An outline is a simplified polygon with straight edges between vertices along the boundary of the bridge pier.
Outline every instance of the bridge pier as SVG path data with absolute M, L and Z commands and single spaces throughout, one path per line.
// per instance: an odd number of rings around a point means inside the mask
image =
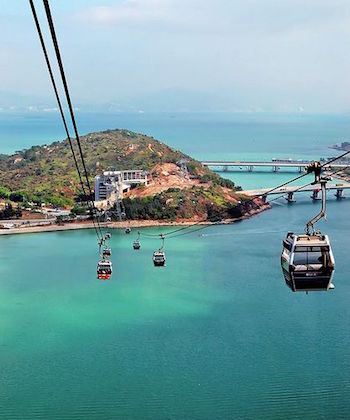
M 289 202 L 287 203 L 294 203 L 296 201 L 294 197 L 294 192 L 289 192 L 287 198 L 286 196 L 286 200 Z
M 298 171 L 300 173 L 302 173 L 304 168 L 305 167 L 299 166 Z
M 227 172 L 228 170 L 228 166 L 224 165 L 226 166 L 223 166 L 223 172 Z
M 313 201 L 317 201 L 321 199 L 318 196 L 318 194 L 320 190 L 321 189 L 314 189 L 311 197 L 309 198 L 312 198 Z
M 336 193 L 335 196 L 338 200 L 345 199 L 346 197 L 344 195 L 344 190 L 342 188 L 338 188 Z
M 248 172 L 252 172 L 253 170 L 253 166 L 248 166 Z
M 272 168 L 273 172 L 278 172 L 279 171 L 279 167 L 277 166 L 273 166 L 273 170 Z

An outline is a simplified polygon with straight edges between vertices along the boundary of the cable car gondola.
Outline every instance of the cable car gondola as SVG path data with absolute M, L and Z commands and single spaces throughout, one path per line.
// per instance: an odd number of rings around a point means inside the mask
M 327 179 L 320 179 L 321 167 L 320 162 L 316 162 L 308 168 L 308 172 L 315 172 L 315 180 L 314 184 L 320 183 L 322 194 L 322 207 L 320 212 L 306 224 L 306 234 L 295 234 L 289 231 L 283 243 L 283 248 L 281 258 L 281 264 L 282 270 L 286 284 L 293 292 L 302 291 L 306 292 L 313 291 L 327 291 L 335 288 L 331 281 L 334 273 L 335 263 L 330 241 L 328 236 L 314 230 L 314 226 L 320 219 L 326 216 L 326 185 Z
M 138 232 L 138 235 L 136 240 L 134 240 L 133 245 L 133 249 L 136 250 L 140 250 L 141 246 L 140 237 L 140 232 Z
M 112 252 L 110 247 L 104 247 L 102 254 L 104 260 L 105 259 L 109 259 L 111 256 Z
M 157 267 L 161 266 L 165 266 L 166 261 L 165 252 L 160 250 L 153 252 L 153 260 L 154 266 L 158 266 Z
M 153 260 L 154 266 L 158 267 L 165 266 L 166 260 L 165 252 L 163 251 L 164 245 L 164 237 L 165 236 L 161 235 L 162 244 L 160 248 L 156 251 L 153 254 Z
M 293 292 L 300 291 L 327 291 L 335 288 L 331 282 L 333 276 L 335 264 L 330 242 L 328 236 L 320 233 L 310 234 L 295 234 L 289 231 L 286 238 L 283 242 L 283 250 L 281 258 L 282 271 L 287 285 Z
M 97 278 L 100 280 L 109 280 L 112 274 L 112 262 L 108 260 L 104 259 L 100 260 L 97 266 Z

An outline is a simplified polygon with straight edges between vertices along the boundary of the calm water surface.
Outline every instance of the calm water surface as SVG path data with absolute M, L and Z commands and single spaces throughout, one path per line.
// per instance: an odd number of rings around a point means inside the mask
M 333 239 L 337 266 L 334 292 L 309 294 L 292 294 L 284 284 L 279 265 L 281 242 L 286 230 L 298 230 L 315 209 L 306 198 L 294 206 L 279 206 L 253 219 L 231 226 L 215 227 L 168 241 L 166 245 L 168 259 L 167 268 L 157 269 L 152 266 L 151 256 L 159 241 L 143 239 L 141 252 L 132 251 L 132 237 L 115 230 L 112 235 L 114 274 L 110 282 L 102 283 L 95 280 L 96 251 L 93 231 L 52 233 L 1 238 L 0 259 L 0 325 L 1 365 L 0 414 L 2 418 L 144 418 L 148 419 L 185 418 L 203 419 L 222 418 L 348 418 L 350 411 L 350 378 L 349 351 L 350 289 L 348 264 L 350 203 L 331 201 L 329 205 L 329 220 L 325 227 Z
M 150 258 L 159 241 L 143 238 L 141 252 L 132 251 L 133 231 L 130 237 L 115 229 L 112 234 L 114 273 L 111 282 L 98 282 L 95 278 L 97 255 L 93 231 L 50 233 L 0 238 L 0 418 L 37 419 L 116 419 L 310 418 L 350 418 L 350 329 L 350 292 L 348 254 L 350 248 L 349 227 L 350 202 L 330 199 L 328 205 L 328 220 L 320 225 L 332 237 L 336 261 L 335 290 L 328 293 L 294 294 L 285 286 L 279 264 L 282 240 L 287 230 L 302 231 L 306 220 L 319 209 L 304 194 L 295 205 L 277 204 L 271 210 L 249 220 L 229 226 L 218 226 L 166 241 L 167 267 L 155 269 Z M 328 127 L 328 138 L 322 137 L 323 146 L 333 142 L 333 132 L 346 133 L 345 126 L 331 123 Z M 279 151 L 284 157 L 294 154 L 293 144 L 283 142 Z M 203 141 L 203 156 L 217 158 L 210 145 Z M 310 155 L 311 146 L 305 141 L 298 151 L 302 157 Z M 252 187 L 261 182 L 261 174 L 247 174 Z M 203 135 L 199 127 L 191 147 L 199 147 L 197 140 Z M 273 185 L 282 176 L 267 174 Z M 237 150 L 243 153 L 244 145 L 237 140 Z M 273 147 L 267 142 L 267 152 L 259 151 L 263 157 Z M 149 233 L 158 233 L 163 229 L 145 229 Z M 302 128 L 293 128 L 310 138 Z

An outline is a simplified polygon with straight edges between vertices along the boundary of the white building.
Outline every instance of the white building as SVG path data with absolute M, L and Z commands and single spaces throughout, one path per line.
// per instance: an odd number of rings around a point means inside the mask
M 123 171 L 106 171 L 100 176 L 95 176 L 95 202 L 104 202 L 109 205 L 111 205 L 123 197 L 123 193 L 129 191 L 132 186 L 143 184 L 147 186 L 147 172 L 140 170 L 127 170 Z

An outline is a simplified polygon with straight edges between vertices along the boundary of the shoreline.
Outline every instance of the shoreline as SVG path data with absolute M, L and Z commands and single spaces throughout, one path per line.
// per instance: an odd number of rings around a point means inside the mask
M 174 226 L 174 227 L 189 226 L 194 224 L 199 225 L 226 225 L 233 224 L 237 222 L 249 219 L 271 208 L 270 204 L 265 204 L 258 209 L 252 210 L 243 216 L 235 219 L 224 219 L 219 222 L 201 221 L 195 220 L 173 221 L 175 222 L 167 221 L 143 220 L 136 220 L 104 223 L 102 223 L 100 227 L 114 229 L 124 229 L 129 226 L 131 229 L 149 227 Z M 0 230 L 0 236 L 48 232 L 55 232 L 75 230 L 86 229 L 93 229 L 95 225 L 91 222 L 82 222 L 76 223 L 69 223 L 62 225 L 51 224 L 42 226 L 30 226 Z

